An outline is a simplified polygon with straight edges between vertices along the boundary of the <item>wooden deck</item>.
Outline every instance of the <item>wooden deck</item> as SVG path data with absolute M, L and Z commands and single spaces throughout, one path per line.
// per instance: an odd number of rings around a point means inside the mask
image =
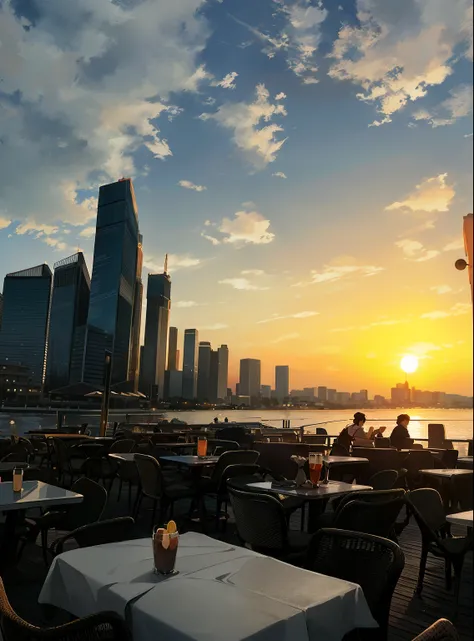
M 388 641 L 412 641 L 416 635 L 438 619 L 444 617 L 452 620 L 453 608 L 453 595 L 445 591 L 444 576 L 444 563 L 429 556 L 425 580 L 424 592 L 422 598 L 414 597 L 420 554 L 420 536 L 416 524 L 412 521 L 400 537 L 400 543 L 406 557 L 406 564 L 392 601 L 390 628 Z M 38 596 L 47 573 L 42 559 L 40 547 L 29 545 L 19 566 L 5 577 L 7 591 L 14 607 L 22 617 L 34 623 L 45 625 L 41 611 L 37 604 Z M 471 641 L 474 636 L 472 607 L 473 603 L 472 592 L 472 553 L 467 556 L 463 577 L 459 613 L 456 624 L 460 637 L 460 641 Z M 125 491 L 121 501 L 117 502 L 117 485 L 110 496 L 104 519 L 129 514 Z M 150 513 L 144 510 L 136 526 L 136 537 L 150 537 Z M 231 523 L 226 538 L 236 543 Z M 463 534 L 462 528 L 454 527 L 453 532 L 457 534 Z M 61 616 L 48 624 L 66 621 Z M 299 523 L 299 517 L 295 514 L 295 523 Z

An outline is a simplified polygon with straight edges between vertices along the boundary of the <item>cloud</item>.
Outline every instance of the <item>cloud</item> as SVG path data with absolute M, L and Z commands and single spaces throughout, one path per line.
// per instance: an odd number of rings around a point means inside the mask
M 277 344 L 285 342 L 296 339 L 300 337 L 300 334 L 296 332 L 292 333 L 290 333 L 280 336 L 275 339 L 271 341 L 270 340 L 271 344 Z
M 456 60 L 462 55 L 472 59 L 472 0 L 460 0 L 450 3 L 436 2 L 425 0 L 387 3 L 383 0 L 356 0 L 357 17 L 353 24 L 343 24 L 328 56 L 332 61 L 329 74 L 332 78 L 343 81 L 349 81 L 362 89 L 357 95 L 358 99 L 375 106 L 379 114 L 379 119 L 372 122 L 375 126 L 391 122 L 392 116 L 405 107 L 407 103 L 415 101 L 425 96 L 431 87 L 441 85 L 452 72 Z
M 304 311 L 293 314 L 287 315 L 275 315 L 267 319 L 261 320 L 256 324 L 265 324 L 277 321 L 291 319 L 305 319 L 319 315 L 319 312 L 313 311 Z
M 454 187 L 446 182 L 447 175 L 446 173 L 423 180 L 420 184 L 416 185 L 415 190 L 410 193 L 405 200 L 399 202 L 395 202 L 385 208 L 387 211 L 402 210 L 414 212 L 422 211 L 425 212 L 447 212 L 455 195 Z
M 356 326 L 353 325 L 349 326 L 334 328 L 329 331 L 336 333 L 363 331 L 371 330 L 375 327 L 388 327 L 408 322 L 408 319 L 397 319 L 381 318 L 368 324 Z
M 436 257 L 441 253 L 437 250 L 429 250 L 424 247 L 423 244 L 418 241 L 409 239 L 402 239 L 394 244 L 402 250 L 406 258 L 415 262 L 424 262 L 432 259 Z
M 262 169 L 275 160 L 286 139 L 278 139 L 275 135 L 284 130 L 280 125 L 270 121 L 275 117 L 288 115 L 282 104 L 273 104 L 270 100 L 269 92 L 262 83 L 256 87 L 256 98 L 254 102 L 227 103 L 219 107 L 218 111 L 214 113 L 207 113 L 200 116 L 204 120 L 214 120 L 219 124 L 233 132 L 233 140 L 237 147 L 241 150 L 248 161 L 257 169 Z
M 49 246 L 55 251 L 61 252 L 72 251 L 72 249 L 69 245 L 59 238 L 48 236 L 40 237 L 40 240 L 45 243 Z
M 442 295 L 450 293 L 454 290 L 448 285 L 438 285 L 436 286 L 429 287 L 431 291 L 435 291 L 437 294 Z
M 268 287 L 262 287 L 254 285 L 246 278 L 229 278 L 218 281 L 219 284 L 228 285 L 232 287 L 237 290 L 246 291 L 261 291 L 268 290 Z
M 474 134 L 472 133 L 468 134 L 466 134 L 465 133 L 464 138 L 472 138 Z
M 190 308 L 195 307 L 199 305 L 200 304 L 194 301 L 179 301 L 177 302 L 172 305 L 176 308 Z
M 208 189 L 206 186 L 200 185 L 195 184 L 190 181 L 186 180 L 180 180 L 178 184 L 182 187 L 189 190 L 193 190 L 197 192 L 202 192 Z
M 197 267 L 202 264 L 201 259 L 192 257 L 187 255 L 168 254 L 168 268 L 169 272 L 174 272 L 180 270 L 178 269 Z M 163 273 L 164 265 L 164 255 L 162 259 L 157 259 L 150 256 L 145 256 L 143 262 L 144 267 L 151 273 Z
M 278 101 L 283 100 L 287 98 L 287 96 L 284 92 L 280 92 L 275 96 L 275 100 Z
M 270 221 L 257 211 L 240 211 L 235 213 L 234 219 L 224 218 L 217 229 L 224 236 L 220 239 L 203 232 L 201 236 L 207 239 L 214 245 L 218 245 L 222 243 L 227 243 L 236 245 L 251 244 L 267 244 L 272 242 L 276 236 L 269 231 Z
M 471 115 L 473 110 L 473 89 L 472 85 L 460 85 L 450 91 L 450 97 L 445 100 L 437 107 L 432 111 L 421 109 L 413 114 L 413 118 L 417 121 L 426 121 L 434 128 L 442 126 L 453 125 L 458 119 Z
M 282 172 L 276 172 L 272 174 L 272 176 L 277 177 L 283 179 L 287 179 L 287 176 Z
M 455 316 L 463 315 L 469 313 L 472 309 L 472 305 L 467 303 L 457 303 L 447 310 L 437 310 L 430 312 L 425 313 L 420 316 L 421 319 L 435 320 L 442 319 Z
M 221 80 L 214 85 L 225 89 L 235 89 L 236 85 L 235 81 L 239 74 L 236 72 L 232 72 L 228 74 Z
M 401 356 L 407 353 L 412 354 L 416 356 L 420 359 L 432 358 L 430 355 L 431 352 L 440 351 L 444 348 L 431 342 L 420 342 L 412 345 L 407 348 Z
M 9 227 L 12 221 L 2 217 L 0 217 L 0 230 Z
M 385 269 L 385 268 L 379 266 L 351 264 L 345 260 L 338 264 L 325 265 L 322 271 L 312 270 L 311 273 L 310 280 L 297 283 L 293 286 L 300 287 L 326 282 L 334 282 L 351 275 L 372 276 L 379 273 Z
M 248 270 L 244 270 L 240 273 L 243 275 L 265 276 L 265 271 L 258 269 L 250 269 Z
M 80 237 L 89 238 L 93 237 L 95 235 L 96 231 L 96 227 L 94 226 L 91 226 L 84 228 L 79 234 Z
M 463 238 L 459 238 L 452 241 L 447 244 L 443 247 L 443 251 L 445 252 L 457 250 L 464 249 L 464 243 Z
M 209 36 L 208 24 L 200 10 L 204 0 L 180 0 L 170 3 L 147 0 L 123 3 L 100 0 L 82 0 L 66 6 L 64 2 L 54 1 L 40 4 L 37 11 L 31 11 L 34 3 L 0 2 L 0 40 L 3 46 L 0 61 L 1 94 L 0 145 L 0 208 L 9 219 L 23 221 L 30 218 L 49 223 L 60 221 L 82 225 L 95 216 L 96 206 L 89 198 L 100 184 L 114 180 L 121 176 L 134 176 L 141 171 L 136 164 L 136 154 L 140 151 L 153 158 L 164 159 L 172 153 L 170 146 L 159 132 L 157 120 L 161 115 L 176 114 L 176 109 L 168 102 L 170 95 L 194 91 L 209 75 L 196 62 Z
M 50 235 L 58 233 L 59 227 L 55 225 L 50 225 L 42 223 L 38 223 L 33 220 L 29 220 L 21 224 L 16 227 L 15 232 L 17 235 L 34 234 L 38 237 L 41 235 Z
M 228 325 L 220 323 L 215 323 L 215 324 L 207 326 L 201 327 L 202 330 L 207 331 L 216 331 L 225 329 L 229 327 Z

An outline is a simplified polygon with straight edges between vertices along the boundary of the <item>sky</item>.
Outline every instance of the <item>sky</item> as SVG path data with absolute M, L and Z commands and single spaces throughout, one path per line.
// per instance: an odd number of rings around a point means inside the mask
M 230 346 L 230 383 L 237 381 L 239 358 L 262 359 L 262 384 L 274 384 L 274 366 L 289 364 L 291 388 L 325 385 L 339 390 L 389 394 L 389 388 L 404 380 L 398 364 L 405 353 L 420 357 L 420 366 L 409 382 L 417 388 L 472 395 L 472 305 L 467 273 L 454 270 L 454 260 L 463 257 L 462 217 L 472 210 L 472 5 L 470 0 L 224 0 L 0 0 L 0 276 L 44 262 L 51 265 L 81 248 L 91 271 L 98 187 L 124 176 L 133 178 L 144 242 L 144 274 L 162 271 L 166 252 L 172 281 L 172 326 L 200 329 L 199 339 Z

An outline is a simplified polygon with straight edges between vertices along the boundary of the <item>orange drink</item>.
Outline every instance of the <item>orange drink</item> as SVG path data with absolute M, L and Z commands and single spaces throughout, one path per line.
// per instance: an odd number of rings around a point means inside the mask
M 208 445 L 206 437 L 199 437 L 197 443 L 197 456 L 201 458 L 206 457 L 207 453 L 207 445 Z
M 167 575 L 173 573 L 175 569 L 176 557 L 179 539 L 179 534 L 174 521 L 170 521 L 166 528 L 154 528 L 153 537 L 153 546 L 154 568 L 155 573 Z
M 314 485 L 318 485 L 321 477 L 322 465 L 323 464 L 322 459 L 322 454 L 310 454 L 309 458 L 309 462 L 310 480 Z

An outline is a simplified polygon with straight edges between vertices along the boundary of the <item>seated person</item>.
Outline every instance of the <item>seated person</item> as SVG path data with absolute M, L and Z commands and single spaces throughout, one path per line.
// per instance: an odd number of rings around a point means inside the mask
M 407 440 L 411 438 L 407 428 L 410 421 L 410 416 L 406 414 L 402 414 L 397 417 L 397 425 L 393 430 L 390 436 L 390 440 L 391 446 L 396 448 L 400 450 L 404 448 L 407 444 Z
M 366 415 L 360 412 L 356 412 L 354 415 L 354 423 L 348 427 L 348 433 L 352 440 L 352 445 L 356 447 L 369 447 L 373 445 L 371 442 L 372 436 L 374 429 L 372 426 L 367 433 L 363 428 L 366 421 Z

